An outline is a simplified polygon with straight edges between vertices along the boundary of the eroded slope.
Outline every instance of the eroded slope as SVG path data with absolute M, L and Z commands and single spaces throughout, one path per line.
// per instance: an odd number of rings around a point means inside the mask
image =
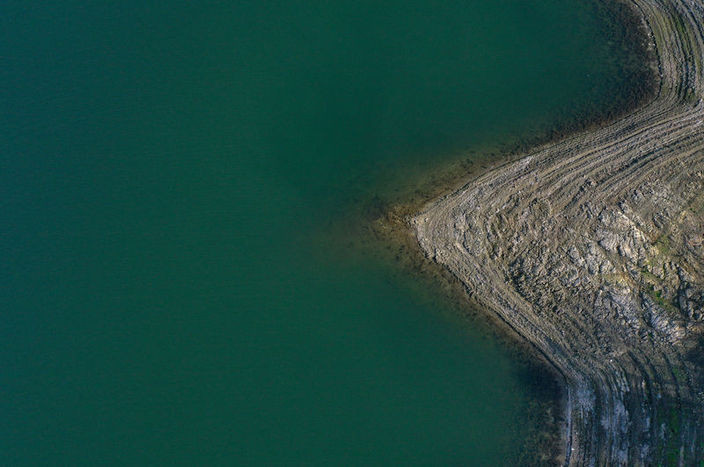
M 429 257 L 445 266 L 462 281 L 479 304 L 497 315 L 530 342 L 563 374 L 569 395 L 565 412 L 565 462 L 570 464 L 611 463 L 634 464 L 664 461 L 688 462 L 703 455 L 704 383 L 702 379 L 704 312 L 704 106 L 702 63 L 704 59 L 704 3 L 700 0 L 632 0 L 632 4 L 640 13 L 658 58 L 657 69 L 661 89 L 654 101 L 627 117 L 597 131 L 578 135 L 542 148 L 513 163 L 495 169 L 475 179 L 454 194 L 433 203 L 412 220 L 420 245 Z

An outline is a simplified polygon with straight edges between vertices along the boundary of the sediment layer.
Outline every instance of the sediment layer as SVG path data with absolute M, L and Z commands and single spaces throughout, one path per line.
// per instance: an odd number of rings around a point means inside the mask
M 431 203 L 410 221 L 424 253 L 454 274 L 465 286 L 472 299 L 528 340 L 562 374 L 568 395 L 564 409 L 564 450 L 561 459 L 566 465 L 687 463 L 704 458 L 704 215 L 704 0 L 629 0 L 640 15 L 650 43 L 656 53 L 659 90 L 653 101 L 610 125 L 539 148 L 521 158 L 476 177 L 458 191 Z

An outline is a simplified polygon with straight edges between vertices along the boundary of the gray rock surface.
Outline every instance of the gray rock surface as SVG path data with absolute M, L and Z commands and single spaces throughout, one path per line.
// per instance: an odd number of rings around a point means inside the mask
M 567 465 L 634 465 L 667 462 L 684 465 L 704 457 L 704 245 L 704 4 L 703 0 L 634 0 L 629 2 L 638 12 L 658 59 L 655 71 L 660 80 L 657 98 L 634 113 L 601 129 L 580 134 L 540 148 L 517 161 L 489 171 L 472 180 L 459 191 L 431 203 L 411 221 L 422 249 L 430 258 L 448 268 L 464 284 L 475 300 L 533 344 L 563 376 L 568 396 L 564 410 L 564 451 L 561 458 Z

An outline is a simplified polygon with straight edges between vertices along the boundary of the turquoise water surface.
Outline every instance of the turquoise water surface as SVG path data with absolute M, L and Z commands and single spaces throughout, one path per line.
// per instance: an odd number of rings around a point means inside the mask
M 617 29 L 598 17 L 593 3 L 583 0 L 407 1 L 236 1 L 8 2 L 0 6 L 0 275 L 0 464 L 5 465 L 170 465 L 503 464 L 536 456 L 526 434 L 537 428 L 527 414 L 534 399 L 521 366 L 504 346 L 470 326 L 460 327 L 442 311 L 443 302 L 419 298 L 424 284 L 372 254 L 328 252 L 335 222 L 377 193 L 391 193 L 401 174 L 433 167 L 470 148 L 544 134 L 550 126 L 613 105 L 632 76 L 622 67 L 624 52 Z

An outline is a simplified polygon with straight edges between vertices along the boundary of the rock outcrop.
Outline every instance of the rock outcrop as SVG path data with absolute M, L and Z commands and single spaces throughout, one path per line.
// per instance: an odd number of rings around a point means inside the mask
M 519 160 L 497 167 L 468 182 L 461 190 L 433 202 L 411 220 L 422 250 L 463 282 L 475 301 L 530 342 L 562 375 L 568 394 L 564 409 L 564 463 L 570 465 L 627 465 L 670 463 L 685 465 L 704 456 L 704 203 L 704 2 L 700 0 L 632 0 L 657 56 L 656 73 L 660 83 L 656 98 L 630 115 L 596 131 L 579 134 L 535 150 Z

